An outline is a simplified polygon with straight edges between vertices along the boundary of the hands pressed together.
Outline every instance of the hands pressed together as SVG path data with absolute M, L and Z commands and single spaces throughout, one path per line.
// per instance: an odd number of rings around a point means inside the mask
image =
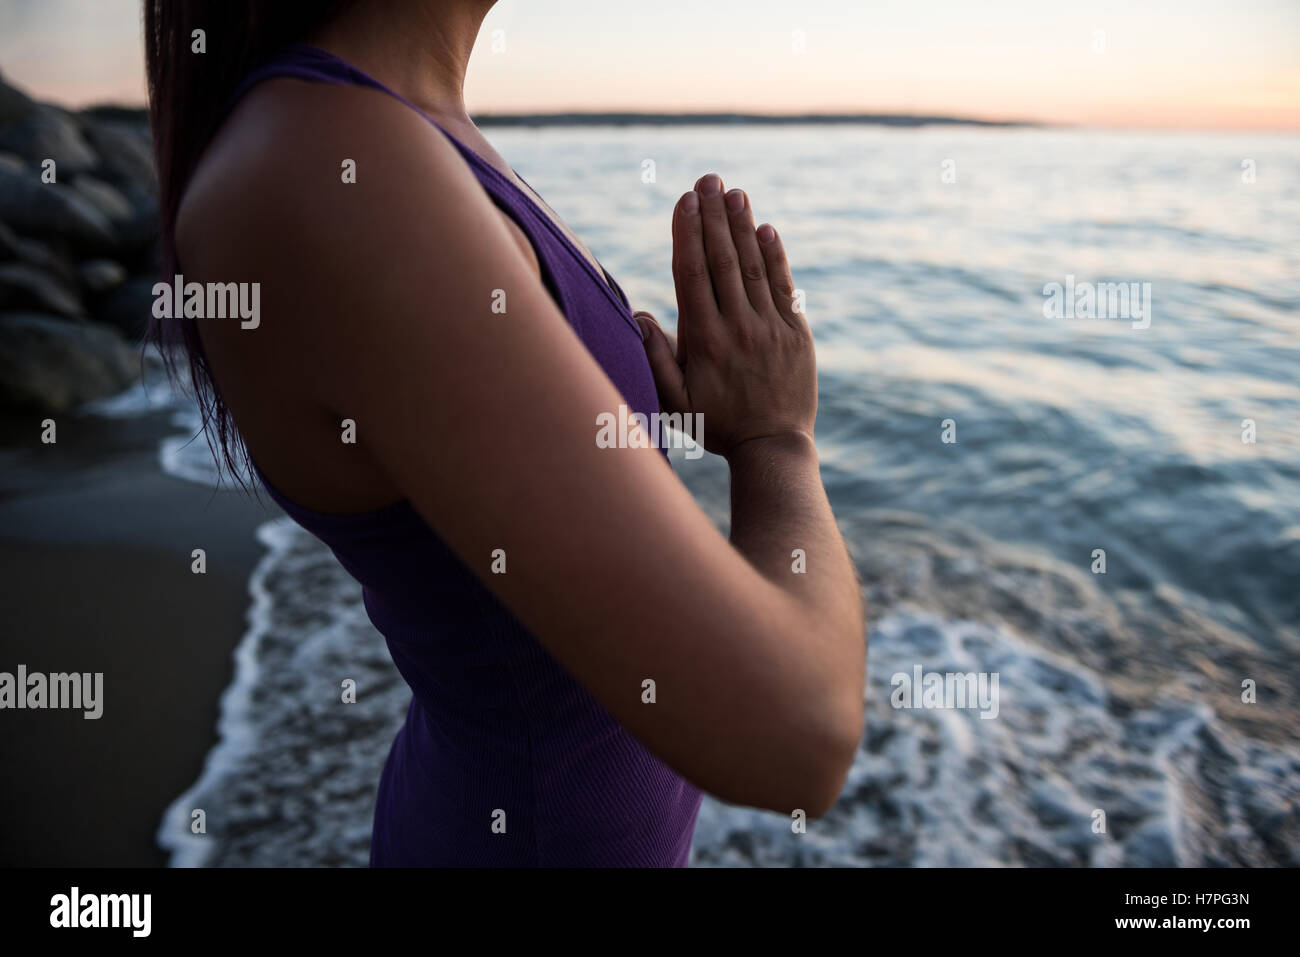
M 774 228 L 766 223 L 756 229 L 748 195 L 738 188 L 725 193 L 718 175 L 706 174 L 679 200 L 673 212 L 673 271 L 678 307 L 677 336 L 666 333 L 649 313 L 636 312 L 663 409 L 668 412 L 701 413 L 704 419 L 704 445 L 708 451 L 727 457 L 744 441 L 793 433 L 812 438 L 817 404 L 816 370 L 812 336 L 806 317 L 796 306 L 795 291 L 783 245 Z

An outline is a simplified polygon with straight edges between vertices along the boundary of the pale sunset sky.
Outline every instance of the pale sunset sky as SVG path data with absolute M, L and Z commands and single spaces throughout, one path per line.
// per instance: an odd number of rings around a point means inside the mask
M 1121 2 L 1059 2 L 1055 0 L 655 0 L 501 0 L 486 19 L 467 83 L 467 101 L 472 112 L 640 111 L 847 112 L 920 113 L 1110 126 L 1300 130 L 1300 0 L 1157 0 Z M 138 0 L 0 0 L 0 74 L 33 95 L 72 106 L 105 101 L 143 103 L 144 91 Z M 502 31 L 504 50 L 493 52 L 493 31 Z

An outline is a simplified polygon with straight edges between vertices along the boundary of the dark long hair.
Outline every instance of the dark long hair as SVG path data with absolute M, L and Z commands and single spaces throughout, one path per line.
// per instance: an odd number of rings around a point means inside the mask
M 174 233 L 181 197 L 199 159 L 220 124 L 227 102 L 242 79 L 251 69 L 289 43 L 300 40 L 353 0 L 143 0 L 143 22 L 150 118 L 159 186 L 162 277 L 169 283 L 177 268 Z M 249 464 L 248 454 L 214 380 L 193 318 L 159 319 L 151 315 L 145 341 L 157 347 L 172 383 L 182 381 L 176 361 L 183 350 L 189 383 L 201 413 L 203 429 L 219 468 L 224 463 L 242 486 Z M 205 53 L 192 53 L 196 29 L 204 31 Z

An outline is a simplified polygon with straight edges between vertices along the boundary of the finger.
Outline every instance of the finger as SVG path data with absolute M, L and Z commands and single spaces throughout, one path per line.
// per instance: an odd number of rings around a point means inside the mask
M 795 289 L 782 241 L 774 228 L 769 224 L 763 224 L 756 232 L 756 237 L 763 255 L 773 301 L 782 317 L 794 328 L 803 328 L 806 324 L 806 318 L 795 304 Z
M 675 344 L 650 313 L 638 312 L 633 315 L 641 329 L 648 361 L 655 381 L 661 407 L 668 412 L 689 412 L 689 404 L 686 390 L 684 372 L 675 359 L 676 348 Z
M 723 195 L 723 182 L 717 174 L 710 173 L 702 177 L 696 184 L 696 190 L 699 194 L 704 240 L 715 295 L 720 309 L 734 315 L 740 315 L 748 305 L 748 299 L 740 276 L 737 253 L 732 237 Z
M 679 310 L 678 330 L 679 358 L 702 329 L 691 326 L 686 318 L 688 314 L 698 317 L 705 323 L 710 316 L 716 316 L 717 310 L 704 244 L 698 194 L 691 190 L 679 199 L 674 211 L 672 269 Z
M 670 350 L 675 357 L 678 352 L 678 343 L 676 334 L 668 331 L 659 326 L 660 331 L 668 343 Z M 679 360 L 678 364 L 684 371 L 686 366 Z
M 726 203 L 733 241 L 738 255 L 740 274 L 750 303 L 758 310 L 773 306 L 773 301 L 765 263 L 755 232 L 752 207 L 746 194 L 741 189 L 733 189 L 726 194 Z

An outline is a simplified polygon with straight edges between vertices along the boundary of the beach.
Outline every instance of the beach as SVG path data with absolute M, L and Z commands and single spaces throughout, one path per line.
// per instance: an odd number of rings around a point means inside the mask
M 160 439 L 177 432 L 166 413 L 132 418 L 60 416 L 57 445 L 39 443 L 39 416 L 9 416 L 0 423 L 0 562 L 5 578 L 0 594 L 0 670 L 11 672 L 21 663 L 31 671 L 104 673 L 103 715 L 87 720 L 80 711 L 30 710 L 6 712 L 0 754 L 6 785 L 0 792 L 0 864 L 37 866 L 162 866 L 167 860 L 155 839 L 162 809 L 196 778 L 215 739 L 219 695 L 232 679 L 232 653 L 246 629 L 249 573 L 262 552 L 253 530 L 279 510 L 264 498 L 261 505 L 236 491 L 214 492 L 164 473 L 158 465 Z M 206 549 L 207 574 L 191 573 L 191 549 Z
M 780 225 L 819 349 L 818 447 L 828 496 L 862 581 L 871 627 L 862 743 L 838 804 L 802 835 L 782 816 L 704 799 L 692 849 L 692 866 L 1295 866 L 1300 863 L 1300 428 L 1296 221 L 1300 223 L 1300 146 L 1295 137 L 973 129 L 632 127 L 493 131 L 494 141 L 598 255 L 633 303 L 674 325 L 668 222 L 677 187 L 708 168 L 750 191 L 760 216 Z M 105 717 L 91 722 L 72 712 L 12 712 L 0 751 L 19 786 L 4 793 L 4 862 L 202 866 L 365 866 L 378 773 L 410 696 L 350 579 L 326 547 L 264 503 L 214 489 L 215 475 L 192 408 L 150 386 L 96 404 L 94 414 L 58 413 L 59 443 L 41 445 L 38 416 L 0 424 L 0 539 L 6 575 L 2 670 L 105 672 Z M 727 466 L 711 454 L 694 460 L 676 451 L 672 464 L 710 521 L 727 527 Z M 975 708 L 936 706 L 909 691 L 936 675 L 982 675 L 998 697 Z M 1140 288 L 1140 315 L 1053 308 L 1053 290 L 1108 290 Z M 356 681 L 357 704 L 339 704 L 340 674 Z M 206 549 L 207 574 L 191 574 L 192 548 Z M 658 182 L 636 175 L 646 156 L 656 157 Z M 188 833 L 193 809 L 205 810 L 206 834 Z M 1243 181 L 1242 155 L 1264 173 Z

